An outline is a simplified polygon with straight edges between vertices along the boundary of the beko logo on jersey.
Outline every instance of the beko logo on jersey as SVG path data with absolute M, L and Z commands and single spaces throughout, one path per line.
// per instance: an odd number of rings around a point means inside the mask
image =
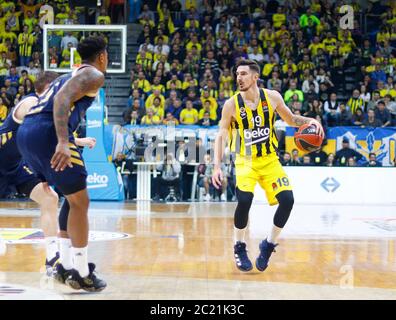
M 244 130 L 245 145 L 251 145 L 268 139 L 269 138 L 270 130 L 269 128 L 264 128 L 260 127 L 255 129 Z
M 88 120 L 87 124 L 88 126 L 88 128 L 100 128 L 102 126 L 102 122 L 98 120 Z
M 107 175 L 100 175 L 95 172 L 91 175 L 88 175 L 87 180 L 88 184 L 90 184 L 88 187 L 88 189 L 97 188 L 104 188 L 108 186 L 108 183 L 109 179 Z

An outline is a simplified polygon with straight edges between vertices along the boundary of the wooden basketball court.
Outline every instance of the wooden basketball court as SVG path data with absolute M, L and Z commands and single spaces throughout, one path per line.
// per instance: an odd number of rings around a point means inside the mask
M 39 211 L 33 202 L 0 202 L 0 234 L 8 241 L 6 254 L 0 257 L 0 299 L 18 299 L 30 292 L 37 299 L 255 299 L 396 299 L 396 220 L 394 216 L 394 207 L 316 206 L 296 205 L 268 269 L 263 274 L 254 269 L 248 273 L 242 273 L 235 268 L 233 256 L 233 213 L 236 203 L 151 204 L 147 202 L 136 203 L 94 202 L 90 208 L 90 230 L 96 232 L 89 248 L 89 260 L 96 263 L 98 271 L 108 283 L 106 290 L 98 294 L 90 294 L 73 290 L 49 281 L 44 274 L 45 248 L 40 239 Z M 257 204 L 252 207 L 249 234 L 247 241 L 250 259 L 254 261 L 258 253 L 258 244 L 265 236 L 271 225 L 274 208 Z

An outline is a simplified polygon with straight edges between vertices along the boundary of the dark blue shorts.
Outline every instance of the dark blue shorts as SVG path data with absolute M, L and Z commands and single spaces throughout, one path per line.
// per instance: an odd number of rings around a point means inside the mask
M 17 132 L 17 144 L 23 158 L 33 170 L 39 178 L 56 187 L 62 194 L 67 195 L 75 193 L 86 188 L 86 184 L 87 172 L 80 151 L 74 143 L 74 140 L 71 136 L 69 145 L 72 155 L 72 160 L 73 168 L 67 167 L 62 171 L 57 172 L 51 168 L 50 162 L 56 148 L 57 142 L 57 138 L 54 124 L 52 120 L 52 115 L 40 114 L 39 115 L 27 116 Z
M 35 186 L 42 182 L 32 171 L 29 167 L 25 162 L 22 161 L 13 168 L 9 168 L 6 170 L 0 170 L 0 176 L 4 177 L 8 185 L 12 185 L 15 186 L 18 192 L 27 195 L 25 196 L 30 196 L 31 191 L 33 190 Z

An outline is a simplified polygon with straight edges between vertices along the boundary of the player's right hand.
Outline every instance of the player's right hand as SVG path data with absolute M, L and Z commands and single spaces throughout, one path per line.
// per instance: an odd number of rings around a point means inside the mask
M 212 183 L 215 187 L 216 189 L 220 189 L 222 186 L 223 174 L 221 168 L 215 168 L 212 177 Z
M 56 171 L 63 171 L 67 166 L 71 168 L 73 167 L 72 163 L 71 162 L 71 151 L 70 151 L 68 143 L 58 143 L 54 154 L 51 160 L 51 168 L 55 170 Z

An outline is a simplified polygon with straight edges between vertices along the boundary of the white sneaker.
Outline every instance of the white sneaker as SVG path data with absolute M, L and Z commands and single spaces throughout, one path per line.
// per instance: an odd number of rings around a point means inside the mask
M 224 193 L 222 193 L 220 198 L 222 202 L 223 201 L 227 201 L 226 196 Z
M 209 193 L 204 196 L 204 201 L 210 201 L 211 199 L 210 194 Z

